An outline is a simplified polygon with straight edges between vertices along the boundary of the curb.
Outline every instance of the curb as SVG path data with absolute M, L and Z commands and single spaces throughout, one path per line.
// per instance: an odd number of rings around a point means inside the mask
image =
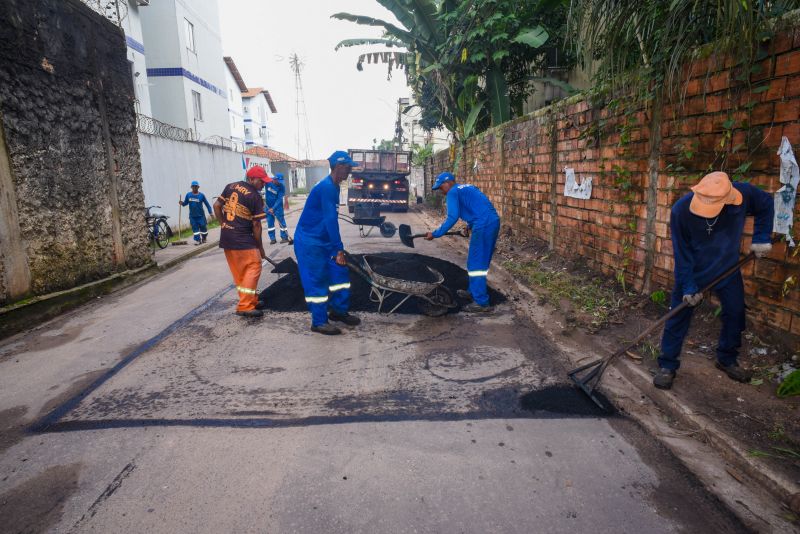
M 617 373 L 607 373 L 600 389 L 622 412 L 644 427 L 658 442 L 667 447 L 688 470 L 693 473 L 708 491 L 716 496 L 726 508 L 747 526 L 759 532 L 783 532 L 800 531 L 797 524 L 788 521 L 789 501 L 800 489 L 795 483 L 782 474 L 747 454 L 747 449 L 740 441 L 717 427 L 711 419 L 696 412 L 672 392 L 657 390 L 651 386 L 652 379 L 645 369 L 625 359 L 617 359 L 609 368 Z M 490 274 L 490 279 L 502 283 L 531 298 L 535 304 L 538 296 L 533 289 L 525 285 L 499 264 L 491 266 L 496 274 Z M 570 365 L 586 364 L 586 354 L 570 347 L 547 332 L 548 337 L 561 349 Z M 536 317 L 524 301 L 511 304 L 537 324 L 551 311 L 537 304 L 542 311 L 542 317 Z M 692 430 L 684 435 L 677 435 L 665 418 Z M 697 458 L 702 451 L 717 456 L 717 462 Z M 449 245 L 462 251 L 467 247 L 463 242 L 448 240 Z M 428 213 L 422 211 L 418 214 L 431 227 L 432 220 Z M 700 433 L 705 437 L 705 443 L 693 436 Z M 736 486 L 724 488 L 731 481 L 736 481 Z M 605 352 L 605 347 L 597 347 L 600 352 Z M 649 407 L 656 408 L 653 414 Z

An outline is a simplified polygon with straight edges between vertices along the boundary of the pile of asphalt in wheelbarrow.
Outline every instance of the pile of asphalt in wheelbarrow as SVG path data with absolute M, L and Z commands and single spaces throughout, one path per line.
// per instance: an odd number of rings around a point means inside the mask
M 376 271 L 385 276 L 407 280 L 426 282 L 436 281 L 426 266 L 433 268 L 444 276 L 443 286 L 447 287 L 458 302 L 463 303 L 456 295 L 457 289 L 468 289 L 468 274 L 462 267 L 445 260 L 417 254 L 392 252 L 386 253 L 368 254 L 373 260 L 370 264 Z M 258 297 L 265 310 L 284 311 L 307 311 L 302 285 L 297 274 L 291 273 L 285 275 L 262 291 Z M 351 270 L 350 275 L 351 286 L 350 293 L 350 311 L 363 312 L 376 312 L 378 304 L 370 300 L 370 285 L 364 278 Z M 393 313 L 412 314 L 421 314 L 416 298 L 412 297 Z M 388 311 L 402 299 L 404 295 L 395 294 L 388 297 L 384 303 L 382 311 Z M 491 304 L 499 304 L 506 300 L 502 294 L 489 288 Z M 352 259 L 360 264 L 362 256 L 353 254 Z M 459 308 L 454 308 L 450 312 L 457 312 Z

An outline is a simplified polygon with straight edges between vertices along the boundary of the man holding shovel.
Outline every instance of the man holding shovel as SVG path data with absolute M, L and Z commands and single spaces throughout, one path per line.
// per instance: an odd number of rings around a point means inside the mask
M 774 210 L 774 202 L 771 195 L 747 183 L 731 182 L 725 172 L 712 172 L 704 177 L 689 193 L 677 201 L 671 211 L 670 225 L 673 248 L 675 286 L 672 293 L 671 308 L 685 301 L 689 306 L 666 322 L 662 339 L 658 370 L 653 382 L 657 388 L 670 390 L 680 364 L 679 358 L 683 342 L 689 329 L 693 308 L 702 302 L 703 295 L 699 288 L 704 287 L 739 262 L 740 247 L 746 217 L 751 215 L 755 217 L 751 250 L 758 258 L 770 253 Z M 752 374 L 738 365 L 737 358 L 745 323 L 744 287 L 741 272 L 737 270 L 712 287 L 722 306 L 722 327 L 718 345 L 716 367 L 732 379 L 741 382 L 748 382 Z
M 199 181 L 191 181 L 191 191 L 187 193 L 183 201 L 178 201 L 181 206 L 189 206 L 189 218 L 193 233 L 193 237 L 196 246 L 206 242 L 208 233 L 206 218 L 203 209 L 203 205 L 207 210 L 208 214 L 212 215 L 212 209 L 204 194 L 199 192 Z
M 338 335 L 342 331 L 329 323 L 329 319 L 351 326 L 360 325 L 360 319 L 348 313 L 350 281 L 343 244 L 340 235 L 338 221 L 338 209 L 341 183 L 346 180 L 355 164 L 346 151 L 336 151 L 329 158 L 331 173 L 311 189 L 296 228 L 294 247 L 306 301 L 312 316 L 312 331 L 327 335 Z
M 437 178 L 431 190 L 441 190 L 446 197 L 447 217 L 443 224 L 436 230 L 427 234 L 425 239 L 430 240 L 444 236 L 460 218 L 467 223 L 471 236 L 467 264 L 469 279 L 469 291 L 458 291 L 460 297 L 473 300 L 461 309 L 467 312 L 484 312 L 491 311 L 486 279 L 498 236 L 500 225 L 500 219 L 490 200 L 475 185 L 465 184 L 456 185 L 454 175 L 448 172 L 443 172 Z
M 266 258 L 262 241 L 262 221 L 265 217 L 264 204 L 259 191 L 271 180 L 261 166 L 253 166 L 246 172 L 246 180 L 228 184 L 214 204 L 214 212 L 221 225 L 220 241 L 219 245 L 224 251 L 226 259 L 239 295 L 239 301 L 236 314 L 247 317 L 261 317 L 264 312 L 255 308 L 258 302 L 257 287 L 262 267 L 261 260 Z

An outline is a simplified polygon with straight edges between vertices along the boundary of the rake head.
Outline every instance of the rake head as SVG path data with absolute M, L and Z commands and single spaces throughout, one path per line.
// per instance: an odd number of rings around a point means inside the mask
M 608 408 L 603 404 L 595 393 L 595 390 L 609 362 L 609 359 L 599 359 L 590 363 L 572 370 L 567 373 L 569 377 L 577 387 L 583 391 L 594 403 L 604 411 L 608 411 Z

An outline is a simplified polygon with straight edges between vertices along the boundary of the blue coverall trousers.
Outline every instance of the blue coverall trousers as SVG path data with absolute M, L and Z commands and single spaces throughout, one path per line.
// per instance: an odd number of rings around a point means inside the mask
M 328 322 L 328 308 L 339 314 L 347 313 L 349 309 L 350 279 L 348 267 L 338 266 L 333 259 L 337 251 L 331 251 L 329 247 L 303 243 L 302 235 L 295 235 L 294 248 L 306 301 L 312 316 L 312 326 L 320 326 Z
M 472 229 L 467 262 L 467 269 L 469 277 L 469 290 L 474 301 L 481 306 L 486 306 L 490 305 L 487 287 L 487 275 L 499 233 L 500 221 L 497 219 L 484 226 Z
M 721 304 L 722 311 L 720 316 L 722 327 L 716 352 L 718 361 L 725 366 L 736 364 L 738 356 L 738 350 L 741 346 L 741 335 L 745 327 L 745 310 L 743 281 L 741 273 L 737 272 L 720 287 L 713 289 Z M 677 370 L 680 366 L 679 358 L 683 342 L 689 329 L 694 308 L 689 306 L 666 323 L 662 337 L 661 352 L 658 362 L 660 367 L 669 370 Z M 671 309 L 680 304 L 682 300 L 682 296 L 679 291 L 673 291 L 671 302 Z
M 268 234 L 271 240 L 275 240 L 275 233 L 276 231 L 275 224 L 276 218 L 280 225 L 280 235 L 282 239 L 288 239 L 288 233 L 283 208 L 284 207 L 280 206 L 274 209 L 274 215 L 267 211 L 266 217 Z
M 197 242 L 205 241 L 208 235 L 207 224 L 205 216 L 190 216 L 190 223 L 192 228 L 193 234 L 193 239 Z

